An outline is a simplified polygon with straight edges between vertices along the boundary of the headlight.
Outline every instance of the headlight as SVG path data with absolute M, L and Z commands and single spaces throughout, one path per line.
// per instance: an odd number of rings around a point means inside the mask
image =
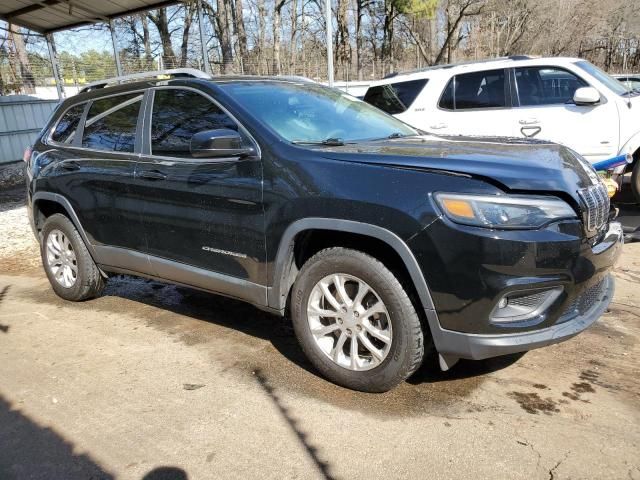
M 512 195 L 506 196 L 438 193 L 433 196 L 442 210 L 449 219 L 457 223 L 474 226 L 499 229 L 532 229 L 541 227 L 551 222 L 562 219 L 577 218 L 576 213 L 569 204 L 558 198 L 539 196 L 522 196 Z

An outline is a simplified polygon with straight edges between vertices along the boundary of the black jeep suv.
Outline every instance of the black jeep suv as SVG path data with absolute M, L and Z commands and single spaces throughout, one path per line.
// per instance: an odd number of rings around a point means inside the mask
M 63 102 L 26 156 L 28 167 L 28 202 L 32 226 L 40 244 L 44 269 L 57 295 L 76 302 L 99 295 L 107 278 L 114 273 L 141 275 L 237 298 L 282 316 L 290 312 L 297 338 L 310 361 L 324 376 L 341 385 L 364 391 L 386 391 L 413 374 L 429 350 L 437 351 L 441 368 L 447 369 L 460 358 L 477 359 L 522 351 L 566 340 L 594 323 L 612 299 L 613 280 L 609 273 L 621 250 L 622 233 L 611 212 L 606 190 L 589 164 L 572 151 L 551 143 L 439 137 L 419 132 L 379 110 L 346 94 L 301 79 L 244 77 L 203 78 L 177 76 L 95 86 Z

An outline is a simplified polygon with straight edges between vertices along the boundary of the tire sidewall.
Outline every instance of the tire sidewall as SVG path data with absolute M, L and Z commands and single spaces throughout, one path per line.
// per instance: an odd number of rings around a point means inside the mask
M 319 262 L 311 262 L 303 267 L 293 288 L 291 305 L 294 329 L 297 337 L 305 353 L 324 376 L 341 385 L 366 391 L 385 391 L 403 379 L 402 372 L 409 368 L 412 356 L 411 347 L 410 328 L 406 320 L 413 312 L 408 312 L 406 306 L 397 290 L 399 285 L 387 268 L 376 269 L 374 264 L 363 260 L 374 260 L 366 255 L 354 255 L 341 253 Z M 354 276 L 366 282 L 378 295 L 387 308 L 392 326 L 392 344 L 388 354 L 381 364 L 372 369 L 363 371 L 352 371 L 336 364 L 319 348 L 311 332 L 307 315 L 307 304 L 313 288 L 323 277 L 341 273 Z
M 636 158 L 634 167 L 632 171 L 631 182 L 631 188 L 636 200 L 636 202 L 640 204 L 640 158 Z
M 82 295 L 87 278 L 86 270 L 92 266 L 87 264 L 88 256 L 83 242 L 74 225 L 63 215 L 56 214 L 49 218 L 45 223 L 42 230 L 41 253 L 43 267 L 51 285 L 56 294 L 65 299 L 74 300 L 78 298 Z M 60 230 L 69 240 L 76 256 L 77 268 L 77 276 L 74 285 L 68 288 L 60 284 L 55 278 L 51 271 L 47 261 L 47 241 L 49 234 L 54 230 Z

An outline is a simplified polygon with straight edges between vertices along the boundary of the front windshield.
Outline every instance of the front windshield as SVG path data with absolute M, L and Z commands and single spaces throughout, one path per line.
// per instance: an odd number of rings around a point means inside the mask
M 628 93 L 628 91 L 623 84 L 589 62 L 583 60 L 574 63 L 579 67 L 585 71 L 618 95 L 623 95 Z
M 233 97 L 242 107 L 284 139 L 290 142 L 321 142 L 331 138 L 345 142 L 355 142 L 360 140 L 386 138 L 392 136 L 417 135 L 417 131 L 391 116 L 364 102 L 337 90 L 311 83 L 296 83 L 273 81 L 244 81 L 242 82 L 219 83 L 220 87 Z

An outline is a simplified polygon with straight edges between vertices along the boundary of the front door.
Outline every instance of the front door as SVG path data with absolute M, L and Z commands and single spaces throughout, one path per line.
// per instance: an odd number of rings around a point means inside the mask
M 190 146 L 191 137 L 198 132 L 223 128 L 239 131 L 247 143 L 253 141 L 237 122 L 209 97 L 193 89 L 164 87 L 152 90 L 153 95 L 152 106 L 148 111 L 144 137 L 149 139 L 136 168 L 135 192 L 146 236 L 145 252 L 149 254 L 152 266 L 158 276 L 179 282 L 226 293 L 234 293 L 215 283 L 220 279 L 227 282 L 234 278 L 260 285 L 265 285 L 264 214 L 262 200 L 262 164 L 259 158 L 196 158 L 191 155 Z M 207 272 L 215 272 L 220 275 L 211 276 Z
M 577 88 L 589 86 L 587 82 L 572 72 L 558 67 L 535 66 L 514 69 L 517 95 L 517 105 L 513 107 L 516 113 L 514 126 L 520 136 L 552 141 L 567 146 L 584 156 L 588 161 L 593 162 L 613 157 L 617 154 L 619 139 L 619 126 L 618 111 L 614 102 L 608 101 L 604 96 L 600 103 L 595 105 L 577 105 L 572 101 Z

